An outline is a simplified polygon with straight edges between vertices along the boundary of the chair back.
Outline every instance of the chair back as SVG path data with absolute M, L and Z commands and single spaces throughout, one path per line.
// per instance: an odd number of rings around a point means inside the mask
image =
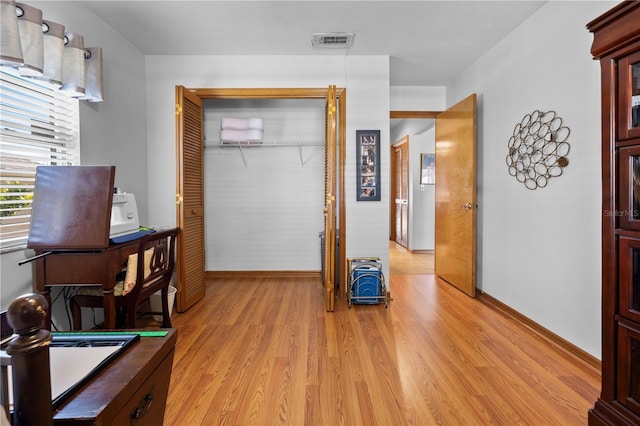
M 175 267 L 175 254 L 176 238 L 179 233 L 179 228 L 155 232 L 144 236 L 139 243 L 137 253 L 136 276 L 135 285 L 130 292 L 130 296 L 138 301 L 143 299 L 163 288 L 169 286 Z

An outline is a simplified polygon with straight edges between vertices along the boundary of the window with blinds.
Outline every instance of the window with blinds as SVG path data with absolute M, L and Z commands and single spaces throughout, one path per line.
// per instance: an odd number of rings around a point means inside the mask
M 23 78 L 9 71 L 1 70 L 0 76 L 0 251 L 24 247 L 28 235 L 36 167 L 42 165 L 80 165 L 79 134 L 79 119 L 78 100 L 48 86 L 44 83 L 36 80 Z

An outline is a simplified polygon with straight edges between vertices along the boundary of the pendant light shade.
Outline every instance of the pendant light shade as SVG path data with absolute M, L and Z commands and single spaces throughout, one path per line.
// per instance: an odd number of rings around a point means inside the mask
M 42 11 L 38 9 L 22 3 L 16 3 L 16 9 L 18 12 L 18 25 L 22 49 L 23 63 L 25 64 L 19 68 L 19 73 L 24 76 L 41 76 L 43 71 L 44 54 L 42 24 Z
M 85 94 L 81 99 L 91 102 L 99 102 L 103 101 L 103 86 L 102 63 L 102 48 L 96 47 L 85 48 Z
M 48 82 L 52 85 L 58 87 L 62 86 L 62 74 L 64 43 L 64 25 L 49 21 L 43 20 L 42 28 L 44 43 L 44 55 L 43 72 L 42 76 L 38 78 Z
M 74 97 L 80 97 L 84 95 L 85 91 L 85 80 L 84 37 L 78 34 L 67 32 L 65 35 L 66 42 L 63 54 L 62 85 L 61 90 Z
M 18 25 L 18 20 L 16 10 L 15 0 L 0 0 L 0 65 L 17 67 L 23 64 L 22 50 Z
M 94 47 L 85 49 L 83 36 L 72 31 L 66 31 L 65 25 L 44 19 L 42 10 L 14 0 L 0 0 L 0 67 L 8 73 L 20 79 L 27 80 L 31 79 L 46 83 L 52 89 L 59 90 L 69 96 L 92 102 L 101 102 L 103 98 L 103 65 L 102 48 Z

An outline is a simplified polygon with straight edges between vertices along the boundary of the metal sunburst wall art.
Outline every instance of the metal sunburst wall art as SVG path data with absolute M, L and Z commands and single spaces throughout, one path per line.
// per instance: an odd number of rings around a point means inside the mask
M 564 168 L 569 164 L 567 156 L 571 147 L 567 141 L 571 130 L 563 124 L 562 118 L 557 115 L 555 111 L 543 112 L 536 110 L 524 116 L 520 123 L 516 124 L 513 133 L 508 142 L 508 153 L 506 161 L 510 175 L 515 177 L 517 181 L 524 184 L 526 188 L 533 190 L 546 187 L 550 178 L 561 176 Z

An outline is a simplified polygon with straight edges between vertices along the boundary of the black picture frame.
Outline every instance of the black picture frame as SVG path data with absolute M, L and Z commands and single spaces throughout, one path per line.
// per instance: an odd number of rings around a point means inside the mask
M 380 172 L 380 130 L 356 130 L 356 157 L 357 165 L 356 169 L 357 191 L 357 201 L 381 201 L 380 186 L 381 175 Z

